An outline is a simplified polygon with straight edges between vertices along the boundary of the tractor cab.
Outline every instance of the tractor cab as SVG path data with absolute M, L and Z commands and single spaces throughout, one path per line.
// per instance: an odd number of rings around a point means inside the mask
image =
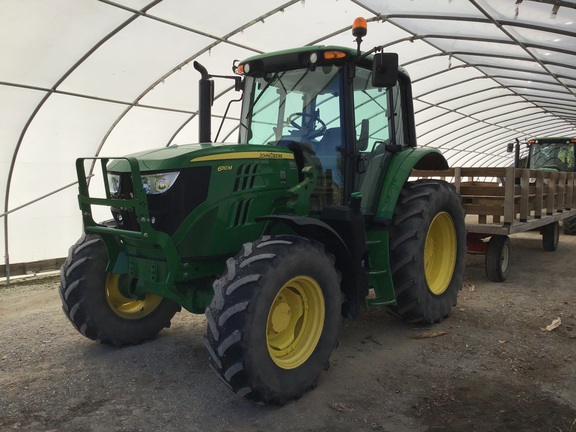
M 289 148 L 294 154 L 296 168 L 300 173 L 306 165 L 315 168 L 317 180 L 310 204 L 310 213 L 320 212 L 325 206 L 346 204 L 354 191 L 359 191 L 369 164 L 388 145 L 415 146 L 414 125 L 406 120 L 412 117 L 412 106 L 405 84 L 410 81 L 403 71 L 384 82 L 375 82 L 374 77 L 387 69 L 397 70 L 397 58 L 386 57 L 379 61 L 380 70 L 374 68 L 373 56 L 360 56 L 354 49 L 331 46 L 314 46 L 294 50 L 252 57 L 238 65 L 236 72 L 245 77 L 243 102 L 240 127 L 240 143 Z
M 508 152 L 515 152 L 515 157 L 514 166 L 518 168 L 523 167 L 535 170 L 546 170 L 572 172 L 576 172 L 576 139 L 568 137 L 543 137 L 539 138 L 534 138 L 525 142 L 529 152 L 524 157 L 520 157 L 521 150 L 520 142 L 517 138 L 515 143 L 508 143 Z

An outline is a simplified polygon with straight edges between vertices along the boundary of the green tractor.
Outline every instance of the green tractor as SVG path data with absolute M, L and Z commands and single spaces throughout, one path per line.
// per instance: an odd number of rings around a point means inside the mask
M 359 46 L 366 32 L 365 19 L 352 29 L 359 47 L 314 46 L 254 56 L 234 65 L 236 88 L 243 94 L 237 145 L 212 144 L 210 126 L 213 78 L 199 63 L 194 65 L 200 73 L 200 144 L 176 145 L 116 158 L 83 158 L 78 160 L 79 198 L 85 233 L 70 251 L 62 270 L 60 293 L 65 313 L 77 330 L 90 339 L 114 345 L 136 344 L 155 337 L 182 307 L 193 313 L 205 313 L 207 325 L 205 339 L 210 365 L 224 383 L 236 393 L 257 402 L 283 404 L 315 386 L 321 371 L 328 369 L 342 317 L 357 318 L 364 307 L 385 306 L 395 315 L 413 323 L 436 323 L 450 314 L 462 285 L 466 249 L 464 215 L 458 194 L 448 183 L 436 180 L 410 180 L 412 169 L 445 169 L 448 162 L 435 148 L 417 148 L 410 80 L 395 54 L 383 53 L 381 46 L 363 54 Z M 86 179 L 90 162 L 103 170 L 105 197 L 90 196 Z M 113 219 L 100 224 L 93 220 L 92 206 L 109 206 Z
M 558 171 L 569 172 L 576 172 L 576 139 L 568 137 L 542 137 L 528 140 L 526 144 L 528 148 L 528 153 L 524 158 L 520 158 L 520 143 L 517 138 L 516 144 L 508 144 L 508 151 L 515 151 L 515 167 L 520 168 L 524 167 L 529 169 Z M 564 234 L 572 235 L 576 235 L 576 216 L 565 218 L 562 222 Z

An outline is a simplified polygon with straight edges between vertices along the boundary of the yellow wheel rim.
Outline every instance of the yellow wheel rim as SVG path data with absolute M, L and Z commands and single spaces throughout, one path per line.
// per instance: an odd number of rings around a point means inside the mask
M 440 295 L 446 291 L 452 278 L 456 260 L 457 244 L 455 227 L 451 216 L 445 212 L 440 212 L 435 216 L 430 225 L 426 238 L 424 250 L 424 268 L 426 280 L 430 291 L 436 295 Z
M 146 316 L 156 309 L 162 300 L 162 297 L 151 294 L 146 294 L 142 300 L 125 297 L 120 290 L 121 279 L 119 274 L 108 274 L 106 282 L 106 295 L 108 303 L 112 310 L 119 316 L 126 319 L 139 319 Z
M 318 283 L 312 278 L 305 276 L 298 276 L 288 281 L 281 289 L 276 296 L 269 311 L 267 322 L 266 339 L 268 350 L 273 361 L 280 367 L 284 369 L 294 369 L 304 363 L 314 351 L 322 333 L 325 316 L 325 306 L 323 293 Z

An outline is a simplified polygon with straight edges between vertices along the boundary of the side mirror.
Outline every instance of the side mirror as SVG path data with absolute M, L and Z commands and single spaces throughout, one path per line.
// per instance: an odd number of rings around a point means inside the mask
M 397 84 L 398 72 L 398 66 L 399 62 L 397 53 L 378 53 L 374 55 L 372 71 L 372 85 L 375 87 L 391 87 Z
M 514 151 L 514 143 L 508 143 L 507 146 L 507 152 L 510 153 Z

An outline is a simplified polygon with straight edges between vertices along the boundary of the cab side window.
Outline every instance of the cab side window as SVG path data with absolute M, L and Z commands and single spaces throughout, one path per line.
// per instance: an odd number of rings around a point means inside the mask
M 358 164 L 356 182 L 355 186 L 362 194 L 362 209 L 365 214 L 371 214 L 376 210 L 372 207 L 377 202 L 373 196 L 382 180 L 381 163 L 386 156 L 385 146 L 393 142 L 399 144 L 405 144 L 404 131 L 404 122 L 402 104 L 402 94 L 398 85 L 392 88 L 376 88 L 371 85 L 371 70 L 357 68 L 354 86 L 354 106 L 356 141 L 356 148 Z M 391 133 L 396 135 L 396 140 L 392 139 Z
M 357 150 L 370 154 L 380 145 L 389 141 L 388 112 L 388 89 L 384 88 L 376 88 L 371 85 L 371 71 L 358 68 L 356 74 L 354 88 L 354 101 L 355 123 L 357 146 Z

